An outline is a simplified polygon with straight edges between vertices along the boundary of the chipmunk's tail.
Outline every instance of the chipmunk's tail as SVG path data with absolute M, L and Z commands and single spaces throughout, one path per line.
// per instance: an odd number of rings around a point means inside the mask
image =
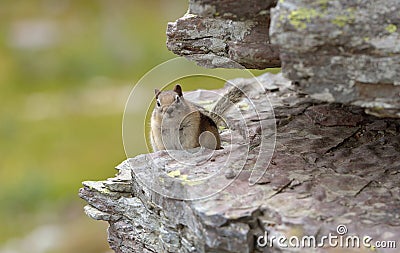
M 244 98 L 248 96 L 253 89 L 254 91 L 254 87 L 256 80 L 239 78 L 237 79 L 231 80 L 226 83 L 225 86 L 229 86 L 227 90 L 220 98 L 215 104 L 210 111 L 209 116 L 218 126 L 225 126 L 224 120 L 226 111 L 235 106 Z

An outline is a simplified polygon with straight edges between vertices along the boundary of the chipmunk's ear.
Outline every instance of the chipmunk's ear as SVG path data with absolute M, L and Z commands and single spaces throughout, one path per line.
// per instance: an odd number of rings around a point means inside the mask
M 160 92 L 160 90 L 158 89 L 155 89 L 154 91 L 157 98 Z
M 180 85 L 178 84 L 177 84 L 174 89 L 174 90 L 180 97 L 184 94 L 182 94 L 182 89 Z

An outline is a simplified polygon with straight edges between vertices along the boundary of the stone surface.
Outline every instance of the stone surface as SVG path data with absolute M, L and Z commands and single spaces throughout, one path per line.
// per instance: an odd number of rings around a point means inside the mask
M 280 75 L 266 74 L 257 78 L 263 85 L 264 91 L 252 94 L 250 98 L 256 104 L 261 103 L 267 93 L 274 108 L 277 129 L 275 149 L 271 160 L 259 153 L 260 145 L 260 124 L 271 121 L 271 112 L 261 110 L 259 116 L 252 110 L 246 110 L 246 106 L 241 106 L 249 131 L 243 135 L 238 128 L 225 129 L 222 134 L 224 149 L 215 152 L 206 162 L 201 162 L 208 153 L 200 153 L 194 157 L 182 151 L 173 153 L 162 151 L 130 158 L 117 167 L 117 177 L 98 182 L 84 182 L 79 194 L 89 205 L 84 209 L 90 218 L 107 221 L 110 225 L 108 231 L 110 247 L 117 253 L 140 252 L 288 252 L 275 243 L 273 247 L 260 247 L 256 240 L 267 232 L 269 236 L 314 236 L 319 238 L 330 233 L 337 235 L 337 225 L 345 225 L 348 230 L 347 235 L 370 236 L 374 240 L 396 241 L 399 248 L 400 225 L 400 119 L 382 119 L 363 113 L 363 109 L 355 106 L 346 106 L 318 101 L 298 91 L 298 87 Z M 254 185 L 249 182 L 251 170 L 258 157 L 266 171 Z M 309 249 L 293 248 L 289 252 L 343 252 L 343 248 L 318 247 Z M 230 182 L 227 186 L 211 196 L 195 200 L 182 200 L 179 196 L 194 198 L 211 193 Z M 231 124 L 238 118 L 234 112 L 229 114 Z M 362 247 L 351 252 L 369 252 L 372 250 Z M 250 140 L 250 149 L 245 148 L 247 136 Z M 210 176 L 211 181 L 195 181 Z M 398 252 L 398 249 L 387 249 L 383 252 Z M 231 141 L 228 137 L 231 133 L 235 136 Z M 164 195 L 178 196 L 170 199 Z
M 280 67 L 279 52 L 278 47 L 270 44 L 269 33 L 270 16 L 269 9 L 276 5 L 277 0 L 269 0 L 265 1 L 253 0 L 240 1 L 226 0 L 219 0 L 215 1 L 205 0 L 189 0 L 189 11 L 182 17 L 175 21 L 168 24 L 167 33 L 167 45 L 168 49 L 177 54 L 188 58 L 195 61 L 202 66 L 211 67 L 218 67 L 237 68 L 237 65 L 232 65 L 232 60 L 242 65 L 247 68 L 263 69 L 269 67 Z
M 289 79 L 298 81 L 304 91 L 316 98 L 324 100 L 356 105 L 367 108 L 368 113 L 382 117 L 400 117 L 400 2 L 396 0 L 379 0 L 375 1 L 361 0 L 323 0 L 319 1 L 303 0 L 283 0 L 270 12 L 272 16 L 270 34 L 273 44 L 279 45 L 281 51 L 282 71 Z
M 168 24 L 167 33 L 167 47 L 175 53 L 195 61 L 205 67 L 239 68 L 230 59 L 247 68 L 255 68 L 259 69 L 282 66 L 282 71 L 286 77 L 298 83 L 305 92 L 320 100 L 362 106 L 367 113 L 380 117 L 400 117 L 400 0 L 379 0 L 375 1 L 363 0 L 266 0 L 242 0 L 238 1 L 226 0 L 190 0 L 188 13 L 176 21 Z

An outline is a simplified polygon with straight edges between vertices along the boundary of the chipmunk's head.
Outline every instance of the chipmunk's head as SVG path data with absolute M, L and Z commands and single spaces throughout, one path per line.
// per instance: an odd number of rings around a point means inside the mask
M 177 112 L 185 108 L 184 100 L 181 86 L 178 83 L 174 88 L 173 90 L 165 91 L 161 91 L 157 89 L 155 89 L 156 103 L 155 110 L 160 113 L 163 114 L 167 113 L 172 116 L 173 116 L 174 112 Z

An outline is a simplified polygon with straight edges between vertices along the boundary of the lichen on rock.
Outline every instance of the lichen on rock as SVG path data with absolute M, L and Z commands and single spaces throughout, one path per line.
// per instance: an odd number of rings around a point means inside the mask
M 263 69 L 269 67 L 280 67 L 279 50 L 277 46 L 271 45 L 268 32 L 270 16 L 269 15 L 269 9 L 276 5 L 276 0 L 261 1 L 257 0 L 246 0 L 246 2 L 236 1 L 220 1 L 198 0 L 191 0 L 189 3 L 189 10 L 185 15 L 174 22 L 169 22 L 167 30 L 167 45 L 168 49 L 177 54 L 188 58 L 205 67 L 214 67 L 234 68 L 237 66 L 230 64 L 232 60 L 248 68 Z M 224 58 L 228 59 L 225 62 L 220 60 Z
M 283 66 L 281 71 L 290 79 L 298 82 L 305 92 L 324 99 L 329 97 L 329 100 L 337 102 L 356 105 L 366 108 L 366 112 L 381 117 L 400 117 L 400 90 L 397 85 L 400 81 L 399 33 L 398 29 L 399 21 L 400 2 L 395 0 L 386 1 L 380 0 L 373 3 L 369 1 L 343 0 L 321 1 L 295 0 L 286 0 L 280 2 L 271 12 L 272 17 L 270 31 L 271 41 L 275 44 L 280 46 L 280 57 Z
M 367 235 L 376 240 L 397 240 L 400 235 L 399 213 L 400 207 L 400 119 L 381 119 L 365 114 L 362 108 L 318 101 L 300 92 L 297 86 L 281 75 L 266 74 L 256 78 L 266 90 L 251 97 L 256 103 L 267 94 L 274 108 L 277 128 L 275 149 L 271 160 L 264 163 L 265 172 L 255 184 L 250 184 L 251 168 L 257 159 L 263 161 L 263 156 L 258 153 L 260 142 L 257 128 L 260 122 L 272 120 L 267 112 L 256 116 L 252 110 L 242 110 L 252 137 L 252 144 L 243 168 L 243 144 L 239 129 L 230 129 L 236 138 L 230 142 L 225 139 L 225 149 L 215 152 L 208 162 L 198 164 L 200 157 L 188 159 L 183 164 L 165 151 L 129 158 L 117 167 L 118 173 L 116 177 L 97 182 L 85 182 L 79 194 L 89 205 L 84 209 L 90 218 L 109 222 L 108 239 L 111 247 L 116 253 L 141 252 L 266 252 L 283 252 L 276 244 L 272 247 L 263 247 L 257 244 L 257 239 L 266 233 L 271 236 L 315 236 L 319 238 L 330 233 L 336 234 L 337 225 L 344 224 L 351 235 Z M 200 196 L 199 194 L 224 185 L 233 178 L 228 173 L 233 175 L 234 180 L 222 190 L 205 198 L 189 200 L 168 197 L 158 191 L 165 188 L 171 193 L 184 193 L 188 196 Z M 191 185 L 184 182 L 213 174 L 213 184 Z M 215 173 L 230 151 L 232 164 L 222 173 Z M 310 248 L 306 252 L 331 252 L 329 248 Z M 148 182 L 152 182 L 160 188 L 152 188 Z M 301 248 L 293 248 L 293 252 L 303 252 Z M 187 166 L 187 163 L 197 163 L 197 166 Z M 248 83 L 257 81 L 242 79 Z

